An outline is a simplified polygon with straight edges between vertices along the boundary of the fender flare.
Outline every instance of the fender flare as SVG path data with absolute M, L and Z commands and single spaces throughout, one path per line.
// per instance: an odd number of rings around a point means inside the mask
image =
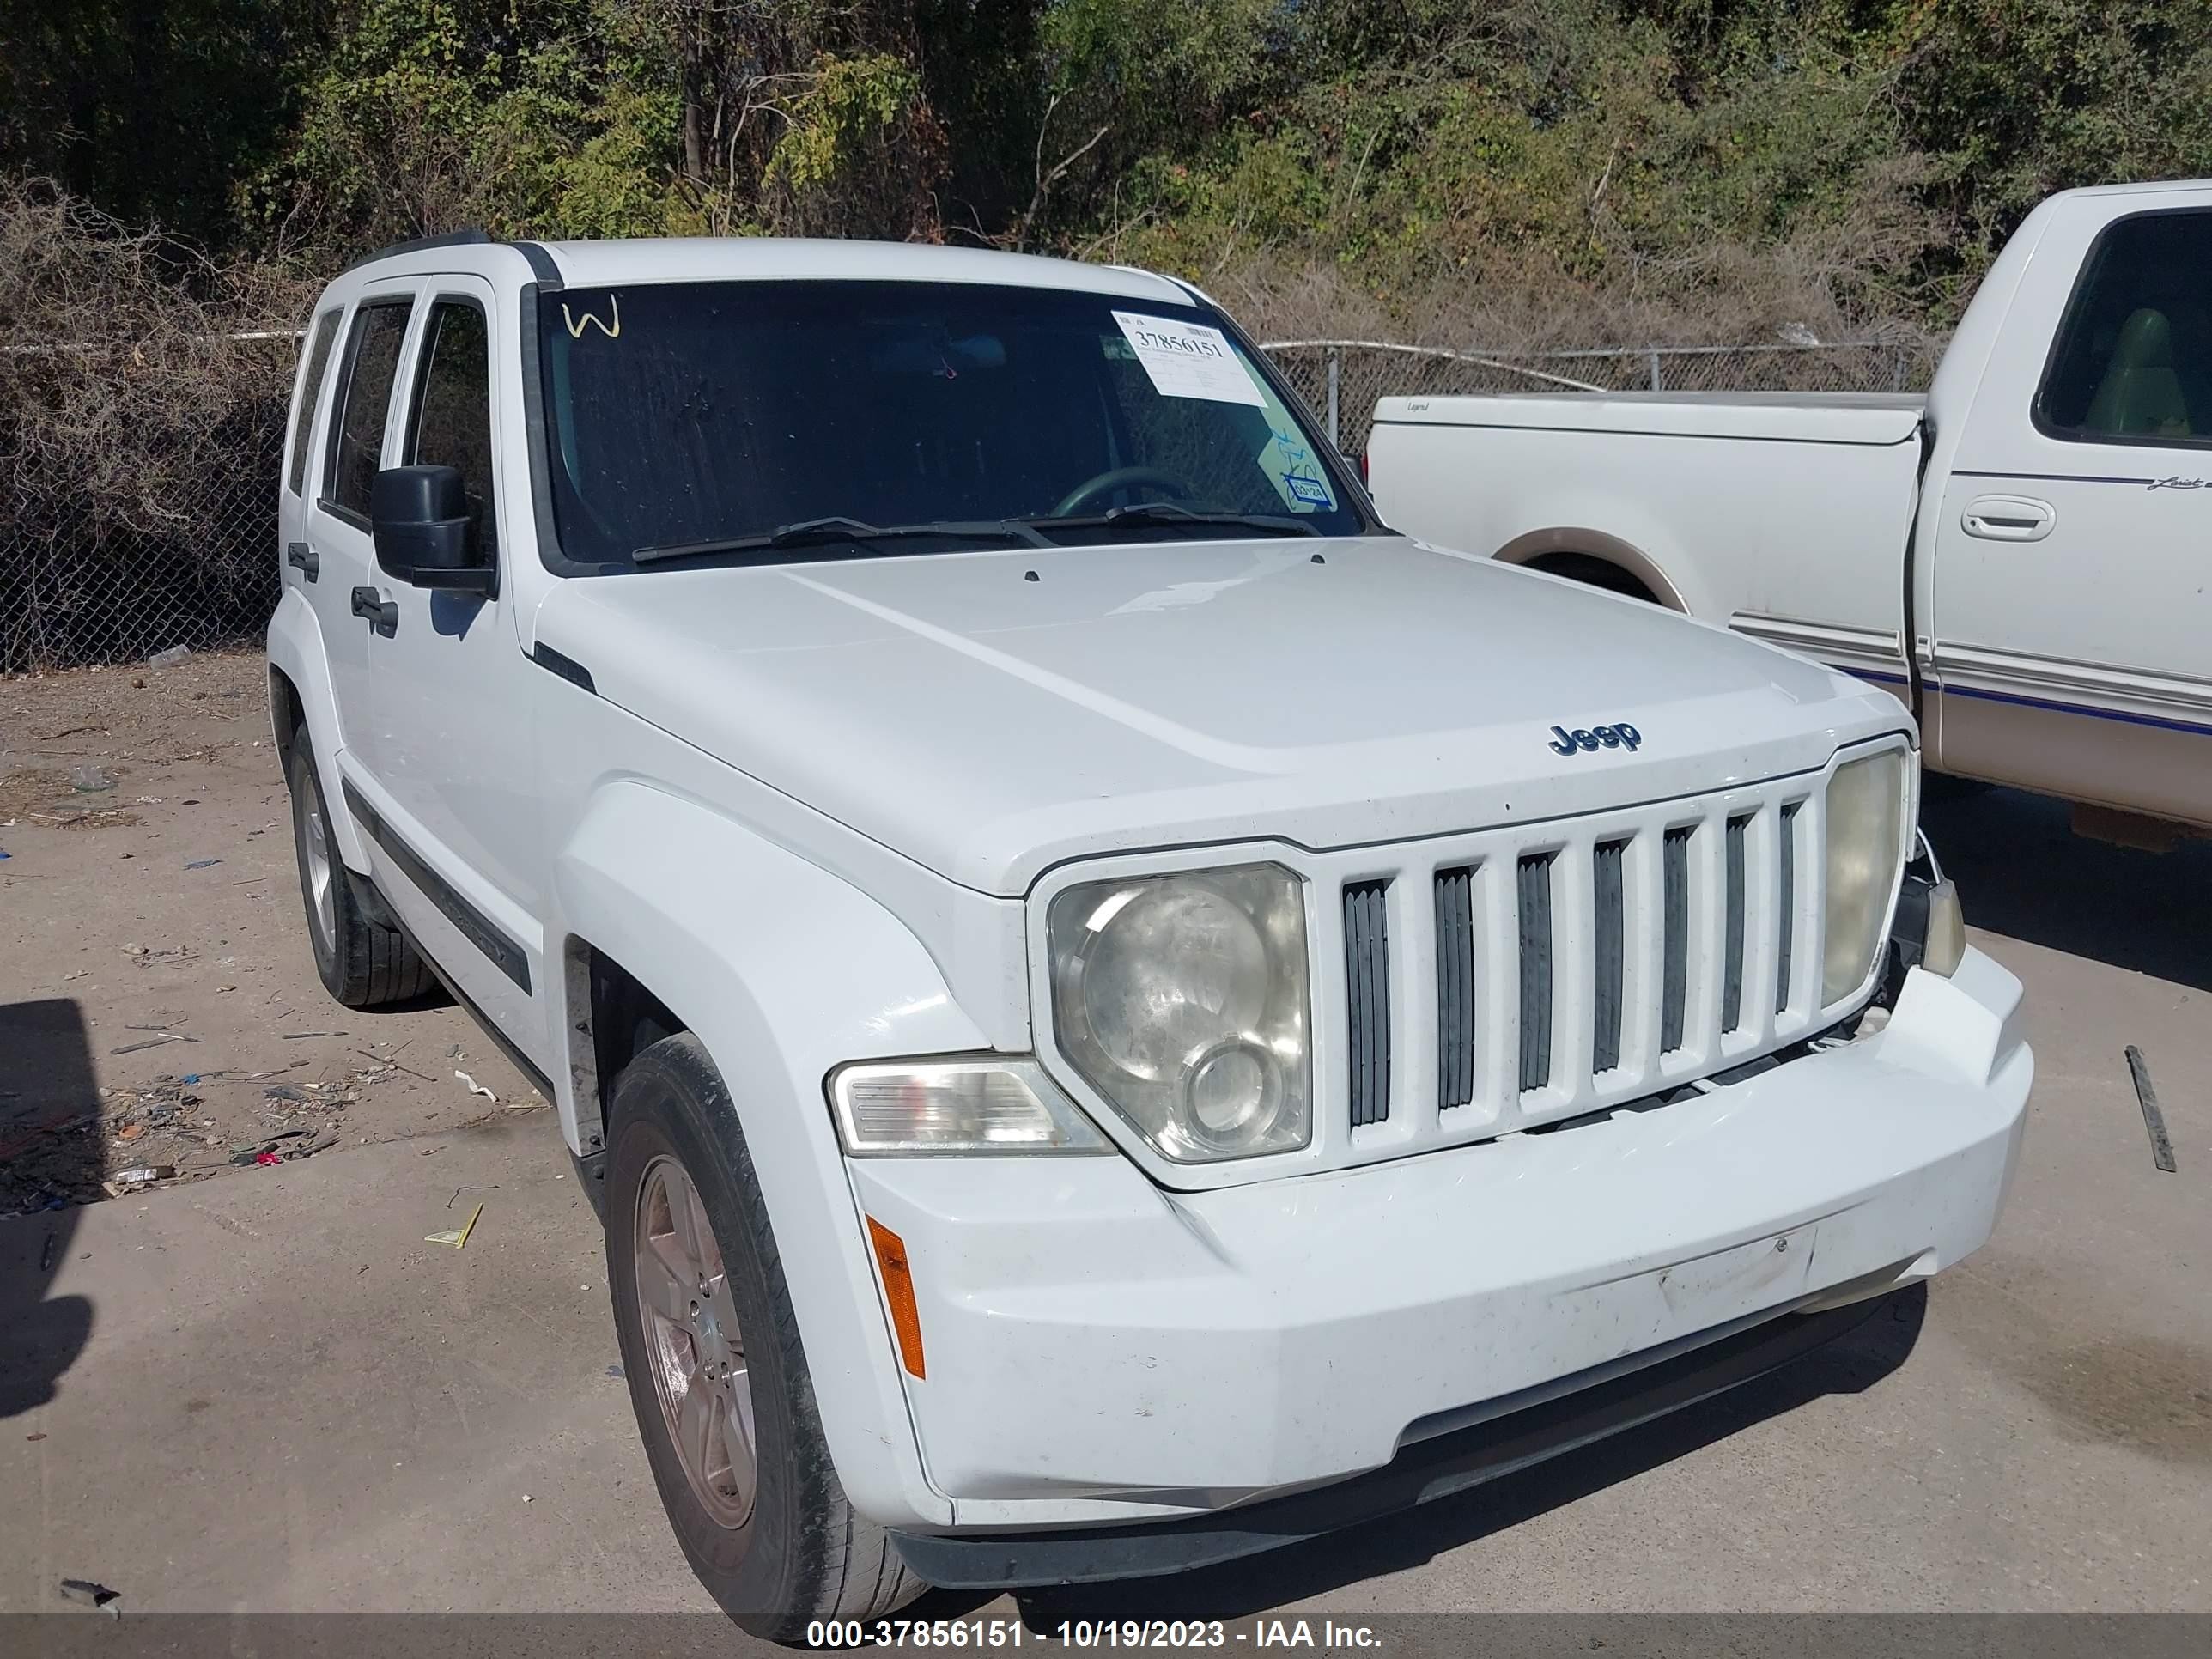
M 313 608 L 297 587 L 288 583 L 268 626 L 266 652 L 270 669 L 282 672 L 289 683 L 307 728 L 323 793 L 328 824 L 337 842 L 342 862 L 357 873 L 369 869 L 368 854 L 359 831 L 344 805 L 338 758 L 343 744 L 341 724 L 324 643 Z
M 1555 553 L 1581 554 L 1612 564 L 1647 588 L 1661 605 L 1680 614 L 1693 614 L 1677 586 L 1644 551 L 1617 536 L 1595 529 L 1555 526 L 1524 532 L 1507 543 L 1492 556 L 1498 562 L 1527 566 Z
M 554 937 L 599 949 L 652 991 L 706 1047 L 729 1089 L 775 1232 L 834 1463 L 854 1504 L 878 1522 L 949 1525 L 951 1504 L 927 1484 L 905 1401 L 904 1383 L 823 1085 L 831 1068 L 854 1060 L 988 1049 L 988 1040 L 959 1007 L 927 951 L 892 914 L 846 882 L 698 802 L 629 780 L 598 790 L 553 862 Z M 563 1090 L 563 1131 L 577 1144 L 574 1088 Z M 589 1019 L 572 1006 L 561 1018 L 573 1040 Z

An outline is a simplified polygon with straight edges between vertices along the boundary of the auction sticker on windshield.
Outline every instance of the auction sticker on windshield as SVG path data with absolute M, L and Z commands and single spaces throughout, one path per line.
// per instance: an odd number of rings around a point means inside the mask
M 1334 511 L 1336 501 L 1310 447 L 1301 440 L 1294 427 L 1286 430 L 1287 416 L 1279 416 L 1284 424 L 1273 424 L 1269 441 L 1257 458 L 1260 467 L 1286 506 L 1295 512 Z
M 1261 392 L 1220 329 L 1163 318 L 1115 311 L 1112 315 L 1157 391 L 1164 396 L 1235 403 L 1265 408 Z

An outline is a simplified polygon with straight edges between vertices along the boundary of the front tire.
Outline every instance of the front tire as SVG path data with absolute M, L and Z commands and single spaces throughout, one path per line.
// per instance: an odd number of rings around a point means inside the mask
M 334 999 L 347 1007 L 368 1011 L 422 995 L 435 982 L 431 970 L 403 933 L 364 914 L 337 847 L 307 731 L 303 723 L 295 732 L 289 779 L 295 848 L 307 930 L 319 976 Z
M 622 1072 L 612 1102 L 605 1182 L 608 1278 L 626 1375 L 647 1455 L 673 1531 L 701 1582 L 736 1622 L 757 1636 L 795 1644 L 812 1620 L 873 1619 L 923 1591 L 883 1530 L 852 1510 L 830 1456 L 767 1211 L 727 1090 L 697 1038 L 681 1032 L 649 1046 Z

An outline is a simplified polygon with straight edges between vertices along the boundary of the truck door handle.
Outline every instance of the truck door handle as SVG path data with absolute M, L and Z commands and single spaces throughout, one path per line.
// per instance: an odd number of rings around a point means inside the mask
M 2055 526 L 2056 511 L 2049 503 L 2027 497 L 1993 495 L 1977 498 L 1966 507 L 1960 524 L 1967 535 L 1981 539 L 2026 543 L 2038 542 L 2048 537 Z
M 295 542 L 288 544 L 286 551 L 287 564 L 303 572 L 307 581 L 313 582 L 318 580 L 319 569 L 319 556 L 307 543 Z
M 395 634 L 398 621 L 398 608 L 396 602 L 386 599 L 378 589 L 373 586 L 356 586 L 351 591 L 351 608 L 354 615 L 368 620 L 375 632 L 388 637 Z

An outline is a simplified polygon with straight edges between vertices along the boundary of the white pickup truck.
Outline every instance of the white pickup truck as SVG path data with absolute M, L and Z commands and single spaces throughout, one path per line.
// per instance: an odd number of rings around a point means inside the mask
M 1890 687 L 1920 718 L 1929 769 L 2070 799 L 2082 830 L 2154 844 L 2174 827 L 2212 830 L 2212 182 L 2085 189 L 2051 198 L 2027 218 L 1980 286 L 1925 397 L 1559 394 L 1382 399 L 1367 453 L 1373 495 L 1389 524 L 1436 543 L 1595 583 L 1792 648 Z
M 756 1631 L 840 1645 L 921 1588 L 1084 1581 L 1214 1561 L 1418 1503 L 1708 1395 L 1801 1353 L 1987 1239 L 2012 1173 L 2033 1073 L 2015 978 L 1965 942 L 1957 902 L 1917 835 L 1917 733 L 1895 700 L 1840 673 L 1632 602 L 1426 546 L 1389 531 L 1267 362 L 1202 295 L 1164 276 L 974 251 L 762 240 L 534 245 L 472 235 L 386 252 L 333 281 L 310 322 L 279 494 L 284 588 L 268 635 L 273 719 L 290 784 L 307 929 L 326 987 L 351 1007 L 401 1001 L 441 979 L 546 1092 L 603 1214 L 613 1314 L 647 1457 L 680 1546 L 712 1594 Z

